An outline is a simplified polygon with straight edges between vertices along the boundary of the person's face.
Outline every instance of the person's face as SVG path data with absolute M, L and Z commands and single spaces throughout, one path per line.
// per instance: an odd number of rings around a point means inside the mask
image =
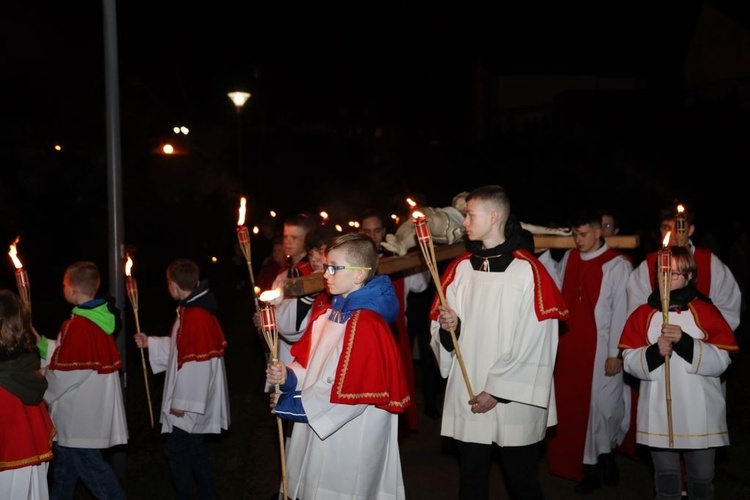
M 602 215 L 601 219 L 602 221 L 602 236 L 606 237 L 615 235 L 619 233 L 619 228 L 616 227 L 615 222 L 613 216 L 609 215 Z
M 375 242 L 376 246 L 380 247 L 385 235 L 385 229 L 377 217 L 368 217 L 361 220 L 360 230 L 359 232 L 368 236 Z
M 679 271 L 677 263 L 675 259 L 671 259 L 671 275 L 670 290 L 676 290 L 685 287 L 688 283 L 690 276 L 686 275 L 686 274 Z
M 465 230 L 466 237 L 470 240 L 484 240 L 490 233 L 493 223 L 498 216 L 497 212 L 492 211 L 487 203 L 481 200 L 470 200 L 466 205 L 466 210 L 465 217 L 463 221 L 463 226 Z
M 325 261 L 325 245 L 321 245 L 320 247 L 313 248 L 308 251 L 308 260 L 312 267 L 314 272 L 323 272 L 323 265 Z
M 300 226 L 293 226 L 285 225 L 283 231 L 283 250 L 286 256 L 296 257 L 299 258 L 305 255 L 306 251 L 305 252 L 304 241 L 306 232 L 304 228 Z
M 282 242 L 281 244 L 274 244 L 272 248 L 272 259 L 279 264 L 283 264 L 286 258 L 284 247 Z
M 662 242 L 666 236 L 667 232 L 670 232 L 670 240 L 669 244 L 672 244 L 677 241 L 675 233 L 675 220 L 665 220 L 661 222 L 661 223 L 659 228 Z M 691 237 L 696 227 L 692 224 L 688 226 L 687 231 L 688 237 Z
M 581 253 L 585 253 L 593 251 L 599 247 L 598 243 L 602 233 L 601 228 L 594 228 L 589 224 L 584 224 L 573 229 L 572 233 L 576 247 Z
M 352 269 L 341 269 L 332 274 L 327 271 L 324 274 L 329 293 L 333 295 L 341 295 L 345 297 L 350 293 L 360 288 L 368 271 Z M 340 249 L 336 248 L 329 252 L 326 259 L 326 263 L 332 265 L 341 265 L 346 266 L 350 265 L 346 258 L 345 253 Z

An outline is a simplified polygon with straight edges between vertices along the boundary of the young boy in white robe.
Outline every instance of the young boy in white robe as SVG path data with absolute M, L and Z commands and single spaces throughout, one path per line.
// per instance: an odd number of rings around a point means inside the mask
M 154 373 L 166 372 L 160 420 L 162 433 L 168 433 L 165 450 L 177 498 L 192 498 L 194 483 L 202 499 L 217 498 L 216 487 L 208 454 L 204 444 L 205 434 L 219 434 L 230 426 L 229 401 L 224 355 L 227 343 L 216 315 L 217 305 L 215 297 L 208 287 L 208 282 L 199 280 L 200 269 L 191 259 L 178 259 L 171 262 L 167 269 L 167 285 L 172 298 L 178 301 L 177 316 L 169 336 L 148 336 L 140 331 L 135 336 L 135 343 L 140 348 L 148 347 L 150 363 Z
M 293 360 L 288 367 L 279 362 L 268 364 L 267 383 L 280 385 L 281 395 L 272 407 L 276 415 L 296 422 L 287 451 L 288 496 L 302 500 L 310 498 L 361 499 L 405 499 L 405 493 L 398 444 L 398 415 L 411 403 L 399 351 L 389 326 L 397 317 L 399 305 L 388 276 L 374 275 L 378 260 L 378 249 L 367 235 L 347 233 L 331 241 L 327 247 L 324 277 L 332 298 L 330 306 L 313 309 L 308 328 L 292 350 Z

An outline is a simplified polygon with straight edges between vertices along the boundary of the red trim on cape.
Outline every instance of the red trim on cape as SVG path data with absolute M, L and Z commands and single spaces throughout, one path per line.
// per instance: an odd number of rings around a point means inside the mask
M 178 371 L 185 362 L 196 361 L 205 361 L 217 357 L 223 357 L 227 343 L 220 325 L 215 315 L 200 307 L 191 307 L 179 306 L 178 313 L 180 324 L 177 332 L 176 343 L 178 358 Z
M 398 348 L 388 324 L 378 313 L 364 308 L 353 312 L 347 323 L 343 343 L 343 350 L 339 358 L 331 399 L 331 403 L 344 404 L 370 404 L 393 413 L 401 413 L 411 404 L 411 400 Z
M 402 276 L 390 276 L 399 304 L 399 311 L 398 316 L 393 325 L 395 329 L 394 333 L 397 341 L 411 398 L 414 401 L 416 401 L 416 387 L 413 358 L 406 318 L 405 278 Z M 416 431 L 419 427 L 419 422 L 418 409 L 416 405 L 409 405 L 405 411 L 407 429 Z
M 122 367 L 122 362 L 113 335 L 108 335 L 94 322 L 82 316 L 74 315 L 64 322 L 57 339 L 58 345 L 51 358 L 48 368 L 53 370 L 68 371 L 84 369 L 96 370 L 100 374 L 114 373 Z
M 536 315 L 539 322 L 548 319 L 564 319 L 568 317 L 569 313 L 558 287 L 545 268 L 534 255 L 525 250 L 518 250 L 513 252 L 514 257 L 528 262 L 531 267 L 535 283 L 534 302 Z M 472 254 L 468 251 L 452 261 L 441 276 L 441 284 L 444 290 L 448 287 L 455 277 L 456 269 L 461 262 L 470 258 Z M 437 293 L 430 310 L 430 319 L 434 321 L 438 320 L 440 300 Z

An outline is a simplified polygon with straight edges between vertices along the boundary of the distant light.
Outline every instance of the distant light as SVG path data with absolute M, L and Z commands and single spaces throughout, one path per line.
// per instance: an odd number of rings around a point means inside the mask
M 180 134 L 187 135 L 189 134 L 189 130 L 187 127 L 183 126 L 176 126 L 172 128 L 174 133 L 179 135 Z
M 180 132 L 180 128 L 176 126 L 174 128 L 173 126 L 173 131 L 175 134 L 179 134 Z
M 272 218 L 274 218 L 278 215 L 277 214 L 274 210 L 270 210 L 270 212 L 269 212 Z
M 62 149 L 62 147 L 58 144 L 54 146 L 54 149 L 57 151 L 61 151 Z
M 337 225 L 336 223 L 335 228 L 338 232 L 342 232 L 343 230 L 342 226 L 338 224 Z
M 252 231 L 254 235 L 260 234 L 259 233 L 260 231 L 257 225 L 253 227 Z
M 175 151 L 173 146 L 170 144 L 165 144 L 162 146 L 162 150 L 164 154 L 170 155 L 174 154 Z
M 211 257 L 211 261 L 212 263 L 216 263 L 218 262 L 218 258 L 214 256 Z
M 247 100 L 251 97 L 250 93 L 239 91 L 234 91 L 236 92 L 231 92 L 227 94 L 239 111 L 239 109 L 243 107 Z

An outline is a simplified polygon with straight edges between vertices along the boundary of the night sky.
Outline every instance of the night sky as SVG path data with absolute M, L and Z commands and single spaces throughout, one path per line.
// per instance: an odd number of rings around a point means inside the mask
M 740 186 L 728 175 L 745 161 L 736 157 L 744 127 L 717 115 L 718 126 L 682 111 L 682 65 L 704 2 L 687 1 L 669 9 L 656 2 L 577 2 L 575 7 L 528 2 L 484 8 L 439 9 L 367 4 L 334 9 L 316 6 L 260 8 L 249 2 L 211 2 L 196 6 L 178 2 L 119 2 L 117 6 L 122 191 L 126 244 L 137 250 L 142 273 L 160 277 L 169 258 L 188 255 L 203 263 L 216 254 L 223 263 L 232 260 L 239 194 L 250 197 L 249 225 L 259 223 L 270 209 L 284 213 L 326 210 L 343 219 L 370 205 L 387 211 L 404 210 L 407 195 L 433 206 L 449 205 L 452 195 L 490 182 L 506 185 L 519 218 L 536 224 L 565 223 L 573 208 L 608 205 L 620 213 L 626 233 L 653 231 L 657 208 L 676 198 L 698 208 L 700 227 L 724 232 L 743 220 Z M 64 266 L 76 259 L 91 259 L 106 265 L 108 214 L 106 128 L 102 4 L 94 2 L 86 6 L 45 1 L 10 5 L 3 15 L 3 167 L 0 171 L 0 241 L 9 244 L 20 234 L 19 253 L 33 278 L 49 280 L 57 295 Z M 645 98 L 637 101 L 645 112 L 627 111 L 629 100 L 618 103 L 625 121 L 601 111 L 595 101 L 570 94 L 555 101 L 556 111 L 586 126 L 561 126 L 555 134 L 486 136 L 474 134 L 477 112 L 498 96 L 478 91 L 478 82 L 515 74 L 553 75 L 593 74 L 636 77 Z M 175 125 L 187 125 L 192 133 L 181 144 L 190 154 L 167 157 L 155 153 Z M 706 2 L 749 30 L 746 3 L 723 0 Z M 239 116 L 225 93 L 243 89 L 254 94 Z M 0 287 L 15 287 L 10 259 L 0 270 Z M 689 170 L 710 168 L 711 180 L 694 181 Z M 241 156 L 244 183 L 237 180 Z M 494 131 L 491 117 L 483 126 Z

